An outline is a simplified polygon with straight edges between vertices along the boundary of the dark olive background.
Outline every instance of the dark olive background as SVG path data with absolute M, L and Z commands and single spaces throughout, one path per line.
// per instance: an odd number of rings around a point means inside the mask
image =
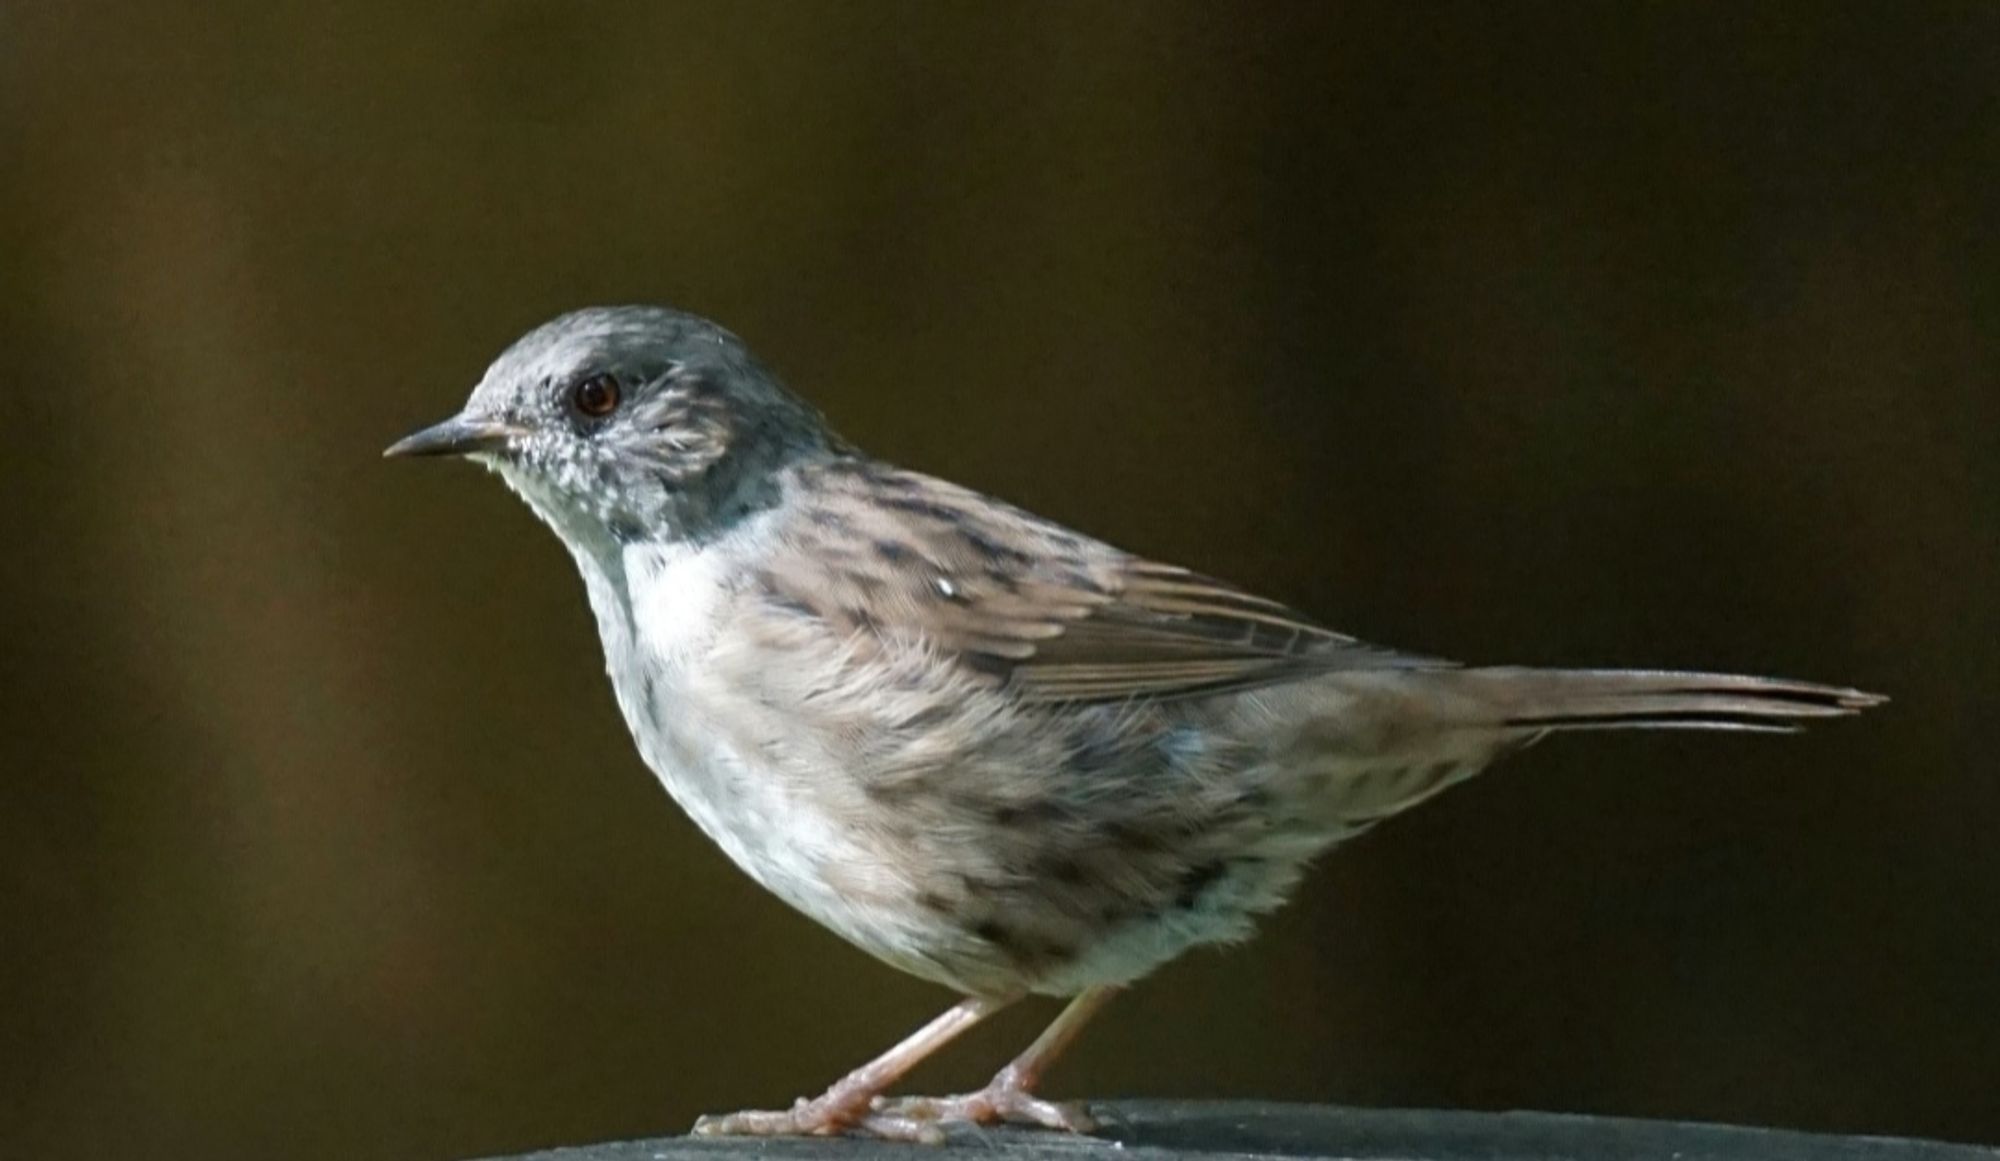
M 1469 659 L 1729 667 L 1851 682 L 1895 695 L 1885 711 L 1798 737 L 1598 736 L 1551 743 L 1338 853 L 1254 945 L 1180 962 L 1115 1006 L 1053 1083 L 1064 1094 L 1172 1094 L 1609 1112 L 2000 1140 L 2000 780 L 2000 386 L 2000 8 L 1984 3 L 1536 7 L 927 4 L 56 5 L 0 9 L 0 454 L 5 465 L 0 816 L 0 1155 L 432 1159 L 683 1128 L 699 1110 L 790 1100 L 890 1041 L 949 1000 L 868 960 L 758 891 L 677 814 L 628 747 L 567 556 L 497 483 L 464 466 L 379 461 L 390 439 L 454 409 L 493 353 L 534 322 L 584 302 L 669 301 L 724 320 L 860 443 L 1151 554 L 1227 575 L 1375 640 Z M 1041 1005 L 979 1033 L 921 1080 L 972 1083 L 1032 1034 Z

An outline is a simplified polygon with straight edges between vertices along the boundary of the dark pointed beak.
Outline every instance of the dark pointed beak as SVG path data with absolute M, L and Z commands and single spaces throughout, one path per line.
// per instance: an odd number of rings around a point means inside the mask
M 463 416 L 456 416 L 414 433 L 388 447 L 383 454 L 388 458 L 419 456 L 459 455 L 502 449 L 513 438 L 522 433 L 519 428 L 498 421 L 470 419 Z

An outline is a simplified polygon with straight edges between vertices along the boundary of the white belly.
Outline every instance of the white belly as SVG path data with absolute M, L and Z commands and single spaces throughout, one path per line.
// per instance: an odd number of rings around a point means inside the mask
M 823 750 L 824 740 L 802 726 L 797 709 L 757 677 L 769 660 L 746 653 L 742 631 L 730 631 L 733 597 L 725 580 L 726 566 L 716 551 L 654 546 L 626 548 L 625 577 L 631 613 L 625 632 L 603 624 L 608 666 L 621 708 L 644 760 L 684 812 L 747 874 L 779 897 L 877 956 L 919 973 L 924 932 L 907 929 L 909 908 L 895 906 L 909 890 L 867 838 L 842 768 L 847 756 Z
M 768 776 L 758 743 L 767 710 L 716 680 L 715 667 L 727 591 L 715 552 L 646 546 L 626 549 L 632 613 L 632 643 L 619 657 L 608 657 L 619 701 L 644 759 L 688 816 L 738 864 L 770 889 L 792 901 L 813 879 L 825 842 L 778 841 L 778 832 L 813 826 L 814 820 L 803 818 L 781 782 Z

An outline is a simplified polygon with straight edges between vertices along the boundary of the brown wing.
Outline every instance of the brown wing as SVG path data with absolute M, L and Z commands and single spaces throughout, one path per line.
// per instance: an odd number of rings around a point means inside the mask
M 1266 686 L 1342 669 L 1444 667 L 1450 662 L 1386 651 L 1324 628 L 1281 604 L 1187 570 L 1138 558 L 957 485 L 860 459 L 845 459 L 800 470 L 798 524 L 783 553 L 757 580 L 781 606 L 864 633 L 927 642 L 1029 700 L 1075 702 L 1187 697 Z
M 1016 667 L 1013 678 L 1031 698 L 1084 701 L 1113 700 L 1134 696 L 1177 697 L 1253 688 L 1347 668 L 1438 667 L 1449 663 L 1380 649 L 1322 627 L 1283 605 L 1184 569 L 1126 556 L 1117 567 L 1114 598 L 1039 647 L 1034 656 Z

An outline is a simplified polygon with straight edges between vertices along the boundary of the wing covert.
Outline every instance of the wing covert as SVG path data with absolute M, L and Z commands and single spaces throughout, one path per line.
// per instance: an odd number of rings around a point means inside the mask
M 1191 697 L 1251 689 L 1344 669 L 1448 667 L 1450 662 L 1383 650 L 1325 628 L 1284 605 L 1192 571 L 1136 557 L 994 499 L 950 483 L 857 458 L 812 465 L 797 483 L 802 516 L 785 549 L 791 556 L 759 577 L 783 599 L 864 634 L 923 641 L 1028 701 L 1081 703 Z

